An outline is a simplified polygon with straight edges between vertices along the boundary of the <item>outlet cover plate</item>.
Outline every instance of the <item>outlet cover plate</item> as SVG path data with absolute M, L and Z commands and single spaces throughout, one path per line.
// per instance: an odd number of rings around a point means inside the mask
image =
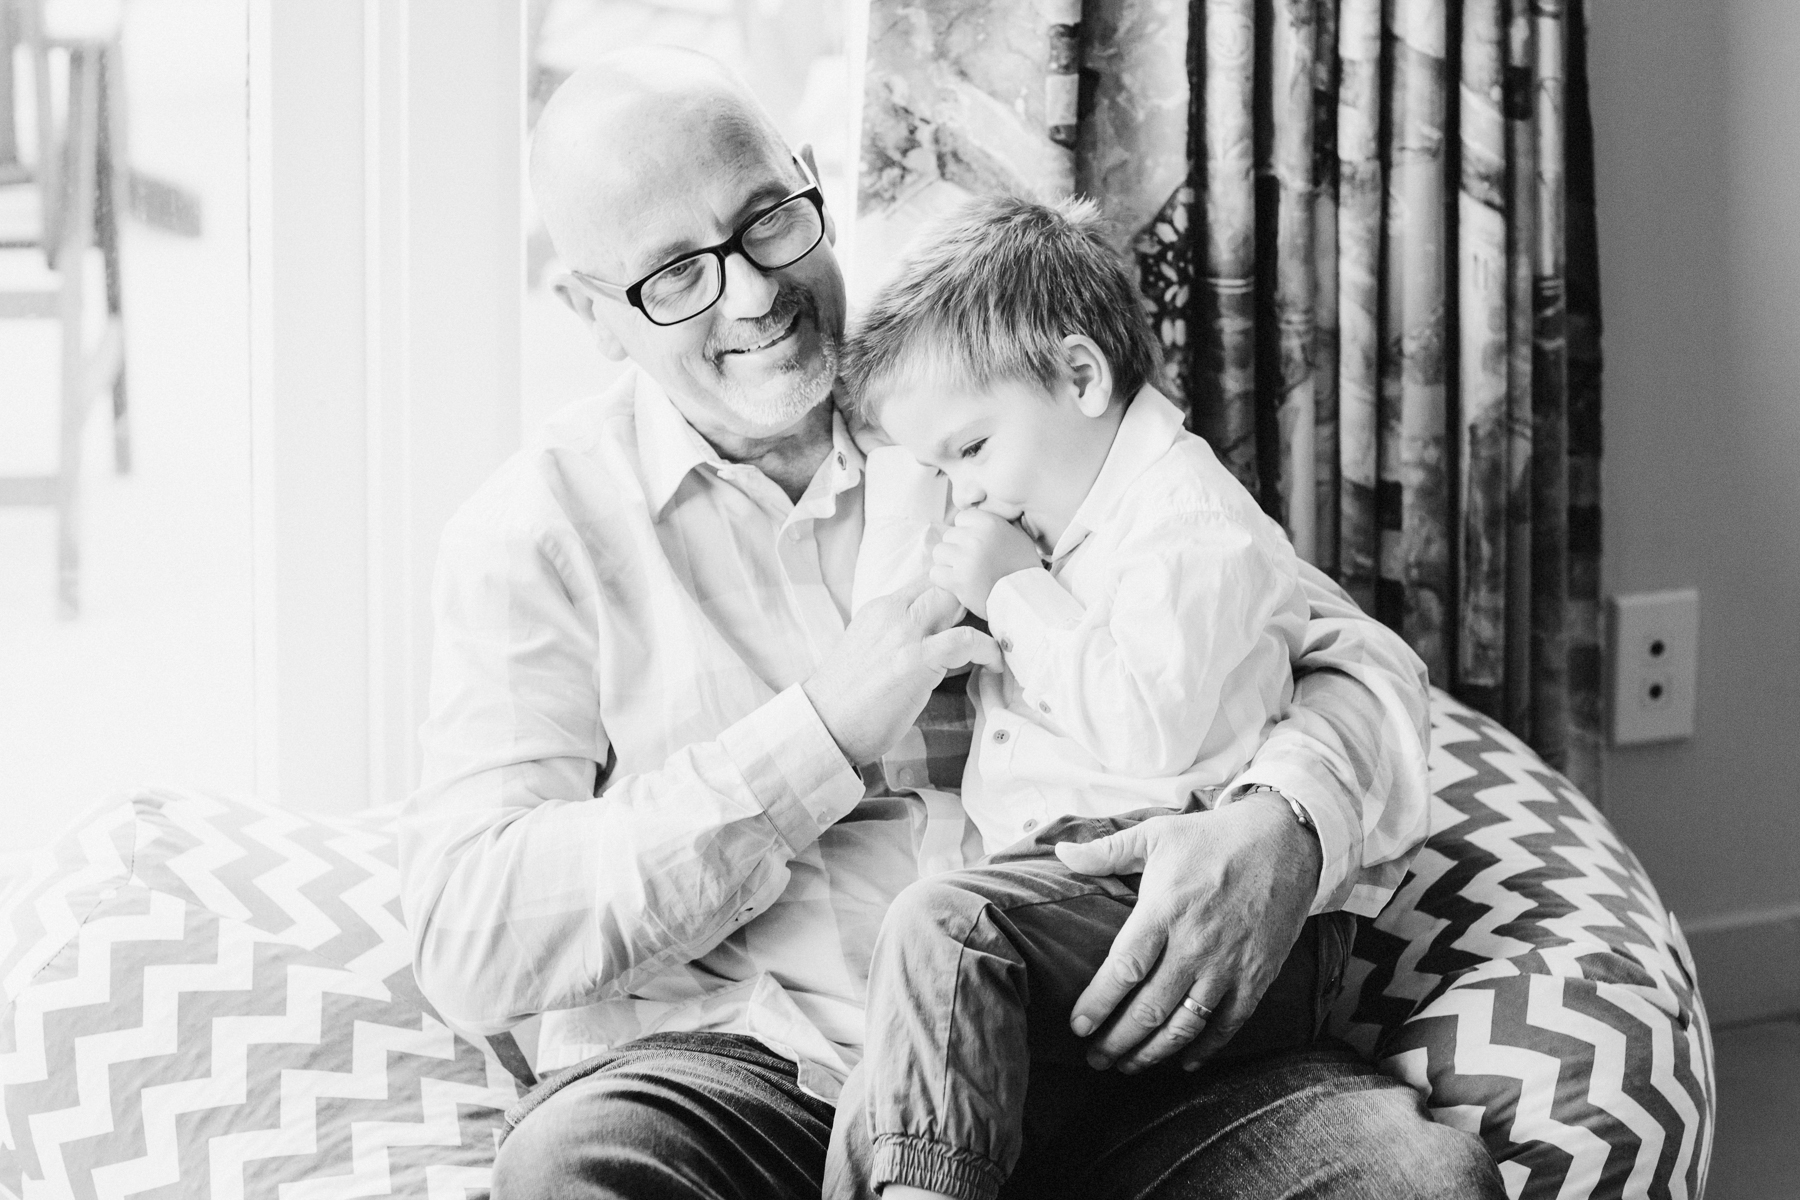
M 1698 612 L 1698 589 L 1686 588 L 1658 592 L 1618 595 L 1609 599 L 1610 721 L 1613 746 L 1627 746 L 1693 737 L 1696 706 Z

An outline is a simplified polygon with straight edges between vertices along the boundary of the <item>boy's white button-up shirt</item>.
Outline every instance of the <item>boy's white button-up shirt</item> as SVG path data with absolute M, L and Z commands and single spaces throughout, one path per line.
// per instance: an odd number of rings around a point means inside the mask
M 799 686 L 841 639 L 865 518 L 864 459 L 837 422 L 831 452 L 797 504 L 758 471 L 722 461 L 649 378 L 633 369 L 609 393 L 566 410 L 466 503 L 444 534 L 434 599 L 436 629 L 430 717 L 423 730 L 423 782 L 401 818 L 401 896 L 422 988 L 449 1021 L 483 1034 L 543 1012 L 536 1067 L 545 1072 L 659 1029 L 746 1033 L 799 1063 L 801 1085 L 829 1097 L 860 1055 L 867 962 L 889 901 L 918 876 L 971 862 L 981 845 L 955 796 L 969 745 L 970 710 L 960 685 L 940 690 L 898 747 L 859 774 L 846 763 Z M 1256 761 L 1277 750 L 1268 782 L 1330 795 L 1343 813 L 1410 811 L 1421 842 L 1426 814 L 1421 745 L 1427 701 L 1402 645 L 1320 583 L 1306 649 L 1326 684 L 1275 733 Z M 1347 852 L 1360 868 L 1366 850 L 1359 835 Z
M 1006 671 L 981 670 L 972 683 L 981 701 L 962 796 L 991 853 L 1060 814 L 1111 816 L 1151 806 L 1180 809 L 1193 793 L 1228 785 L 1245 769 L 1293 698 L 1292 661 L 1304 639 L 1309 607 L 1298 580 L 1298 560 L 1284 534 L 1198 437 L 1184 430 L 1180 411 L 1157 392 L 1145 390 L 1127 409 L 1101 470 L 1043 569 L 1018 572 L 999 581 L 988 600 L 990 630 L 1005 650 Z
M 1100 473 L 1043 567 L 1000 579 L 989 596 L 987 622 L 1004 655 L 1006 670 L 977 670 L 969 685 L 977 701 L 973 746 L 963 777 L 962 801 L 992 854 L 1060 815 L 1114 816 L 1153 806 L 1180 810 L 1197 791 L 1210 803 L 1230 802 L 1258 783 L 1273 785 L 1307 809 L 1320 835 L 1324 867 L 1313 911 L 1340 909 L 1374 916 L 1398 884 L 1421 832 L 1426 769 L 1410 706 L 1397 696 L 1385 708 L 1393 750 L 1409 764 L 1386 794 L 1346 803 L 1340 788 L 1322 787 L 1311 745 L 1294 744 L 1280 725 L 1295 712 L 1293 663 L 1317 637 L 1301 564 L 1285 535 L 1199 437 L 1186 431 L 1182 412 L 1151 386 L 1129 404 Z M 853 607 L 929 568 L 929 555 L 947 512 L 944 481 L 897 446 L 874 451 L 867 464 L 868 527 L 857 568 Z M 1399 653 L 1422 678 L 1423 666 L 1402 646 Z M 1387 665 L 1363 675 L 1373 688 Z

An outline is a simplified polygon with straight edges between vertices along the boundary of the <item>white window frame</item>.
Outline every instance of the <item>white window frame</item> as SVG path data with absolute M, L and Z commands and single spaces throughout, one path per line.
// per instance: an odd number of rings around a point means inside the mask
M 252 0 L 250 16 L 250 256 L 255 615 L 256 786 L 263 799 L 314 810 L 346 811 L 402 799 L 418 780 L 417 728 L 426 711 L 431 633 L 429 591 L 439 535 L 450 514 L 519 443 L 520 328 L 524 273 L 521 215 L 525 113 L 524 5 L 507 0 Z

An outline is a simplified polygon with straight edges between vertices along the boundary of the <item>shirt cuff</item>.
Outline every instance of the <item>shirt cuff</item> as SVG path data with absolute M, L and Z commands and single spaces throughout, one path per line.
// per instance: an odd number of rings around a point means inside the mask
M 848 762 L 799 684 L 794 684 L 723 732 L 718 740 L 722 751 L 736 766 L 749 789 L 789 848 L 796 854 L 815 842 L 821 833 L 854 808 L 864 795 L 864 782 Z
M 1321 848 L 1320 876 L 1309 916 L 1345 907 L 1340 893 L 1344 891 L 1352 863 L 1350 849 L 1361 837 L 1360 823 L 1348 805 L 1328 788 L 1321 786 L 1302 768 L 1282 763 L 1252 764 L 1233 784 L 1220 801 L 1221 806 L 1241 799 L 1250 786 L 1270 786 L 1300 805 L 1312 820 Z
M 1006 665 L 1029 693 L 1046 685 L 1037 666 L 1047 660 L 1048 643 L 1054 634 L 1068 632 L 1078 626 L 1087 613 L 1083 605 L 1044 568 L 1022 570 L 1001 578 L 992 588 L 988 600 L 988 628 L 1006 657 Z

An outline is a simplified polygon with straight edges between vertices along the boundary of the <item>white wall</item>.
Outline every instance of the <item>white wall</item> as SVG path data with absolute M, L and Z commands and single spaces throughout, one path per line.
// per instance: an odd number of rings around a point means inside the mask
M 1800 2 L 1778 0 L 1590 0 L 1592 99 L 1596 130 L 1605 340 L 1604 587 L 1611 594 L 1694 584 L 1702 591 L 1697 733 L 1690 741 L 1609 752 L 1606 808 L 1691 934 L 1714 1021 L 1800 1010 L 1800 69 Z

